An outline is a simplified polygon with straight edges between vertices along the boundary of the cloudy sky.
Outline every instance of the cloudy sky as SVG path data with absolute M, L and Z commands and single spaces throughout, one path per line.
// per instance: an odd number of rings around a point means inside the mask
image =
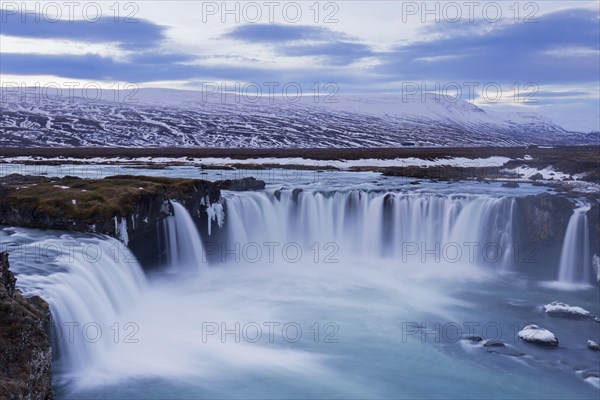
M 455 95 L 489 109 L 504 111 L 536 111 L 572 129 L 600 130 L 599 94 L 600 58 L 599 1 L 580 1 L 490 2 L 326 1 L 318 3 L 311 1 L 202 2 L 198 1 L 74 2 L 65 1 L 41 2 L 1 1 L 0 78 L 2 84 L 37 85 L 52 84 L 82 86 L 93 81 L 107 88 L 131 83 L 144 87 L 163 87 L 183 89 L 201 89 L 209 82 L 219 83 L 230 90 L 252 83 L 277 94 L 287 83 L 297 84 L 305 91 L 329 91 L 333 82 L 340 93 L 400 93 L 409 90 L 422 93 L 435 91 Z

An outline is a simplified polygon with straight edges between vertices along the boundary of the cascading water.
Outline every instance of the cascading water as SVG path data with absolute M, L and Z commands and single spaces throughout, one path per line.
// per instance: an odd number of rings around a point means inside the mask
M 335 243 L 339 248 L 341 254 L 347 256 L 394 257 L 400 259 L 412 256 L 419 260 L 441 258 L 455 262 L 473 258 L 477 261 L 492 261 L 504 269 L 510 268 L 512 261 L 512 224 L 514 199 L 506 197 L 497 198 L 484 196 L 418 194 L 368 192 L 355 190 L 347 192 L 300 192 L 282 191 L 276 196 L 272 193 L 246 193 L 242 195 L 232 194 L 227 196 L 225 202 L 226 226 L 229 243 L 239 243 L 281 241 L 297 243 L 307 247 L 314 243 Z
M 204 256 L 204 247 L 195 224 L 191 216 L 186 208 L 178 202 L 171 201 L 174 213 L 174 215 L 166 219 L 166 235 L 168 238 L 168 260 L 169 268 L 173 271 L 186 271 L 195 272 L 203 270 L 208 267 Z
M 25 273 L 19 274 L 19 285 L 29 293 L 39 294 L 50 304 L 52 319 L 51 335 L 54 343 L 53 349 L 57 363 L 52 367 L 64 379 L 83 372 L 90 368 L 110 370 L 111 366 L 105 362 L 104 356 L 114 347 L 113 334 L 109 331 L 120 320 L 122 313 L 136 301 L 147 286 L 146 279 L 140 265 L 124 244 L 114 239 L 102 236 L 86 237 L 63 235 L 53 238 L 30 231 L 18 232 L 10 237 L 16 247 L 11 252 L 12 262 Z M 13 248 L 9 241 L 8 250 Z
M 64 327 L 55 350 L 59 358 L 54 370 L 58 398 L 232 398 L 242 386 L 249 397 L 262 398 L 303 396 L 308 398 L 337 397 L 343 398 L 428 397 L 476 397 L 488 390 L 504 398 L 581 394 L 590 398 L 588 390 L 578 381 L 571 386 L 562 385 L 563 371 L 546 370 L 531 380 L 531 358 L 522 357 L 523 364 L 475 350 L 464 358 L 456 342 L 446 343 L 443 335 L 436 337 L 436 344 L 421 340 L 417 332 L 405 339 L 404 323 L 438 322 L 456 328 L 459 321 L 488 321 L 505 327 L 502 339 L 512 347 L 514 322 L 531 319 L 530 290 L 519 293 L 526 305 L 505 307 L 507 292 L 512 296 L 514 280 L 496 279 L 478 265 L 492 262 L 497 268 L 511 268 L 512 254 L 514 199 L 510 197 L 354 190 L 337 192 L 284 190 L 240 193 L 225 192 L 222 204 L 210 206 L 206 217 L 223 229 L 209 237 L 216 240 L 225 238 L 227 252 L 237 243 L 297 243 L 305 248 L 334 242 L 336 265 L 310 259 L 291 262 L 285 260 L 269 265 L 267 254 L 249 266 L 227 260 L 195 278 L 190 269 L 205 268 L 203 243 L 190 214 L 180 203 L 172 202 L 174 213 L 163 225 L 168 265 L 187 279 L 175 280 L 162 274 L 152 274 L 148 285 L 139 266 L 121 242 L 101 236 L 67 234 L 54 240 L 70 255 L 75 248 L 75 259 L 61 257 L 49 271 L 48 262 L 31 265 L 11 255 L 20 287 L 41 295 L 51 303 L 55 325 L 79 323 L 74 337 Z M 43 244 L 49 233 L 9 229 L 8 240 Z M 283 337 L 283 327 L 292 325 L 302 329 L 303 336 L 295 343 Z M 89 243 L 97 243 L 103 257 L 91 262 L 90 251 L 81 253 Z M 82 337 L 82 328 L 92 322 L 103 329 L 103 338 L 96 343 L 94 326 Z M 570 237 L 583 229 L 577 217 L 566 236 Z M 126 341 L 130 323 L 139 328 L 132 343 Z M 36 232 L 37 239 L 22 239 L 19 232 Z M 263 327 L 262 336 L 256 342 L 252 334 L 257 327 Z M 446 260 L 451 268 L 440 268 L 435 259 Z M 436 385 L 421 380 L 425 376 L 436 376 Z M 455 385 L 456 379 L 468 379 L 467 385 Z M 339 328 L 327 343 L 332 325 Z M 463 252 L 458 261 L 452 249 Z M 569 330 L 556 332 L 567 339 Z
M 589 231 L 587 213 L 590 209 L 590 205 L 581 205 L 574 210 L 567 227 L 564 238 L 561 254 L 558 281 L 570 284 L 588 284 L 592 278 L 589 237 Z

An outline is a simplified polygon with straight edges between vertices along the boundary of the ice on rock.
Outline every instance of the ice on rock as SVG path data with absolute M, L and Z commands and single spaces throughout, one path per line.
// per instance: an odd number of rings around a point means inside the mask
M 597 281 L 600 282 L 600 257 L 596 254 L 595 253 L 592 259 L 592 264 L 594 271 L 595 272 Z
M 128 245 L 129 238 L 128 236 L 127 227 L 127 223 L 125 218 L 121 218 L 120 223 L 115 215 L 114 219 L 115 227 L 115 231 L 119 239 L 126 245 Z
M 600 344 L 592 340 L 588 340 L 587 342 L 588 348 L 592 349 L 593 350 L 600 351 Z
M 551 332 L 547 330 L 536 325 L 528 325 L 522 330 L 518 333 L 518 337 L 528 342 L 548 345 L 557 346 L 558 344 L 558 340 L 555 335 Z
M 546 313 L 569 314 L 569 315 L 586 317 L 590 316 L 590 312 L 582 307 L 575 306 L 571 306 L 565 303 L 555 301 L 551 303 L 544 306 L 544 310 Z
M 214 203 L 206 208 L 206 210 L 208 217 L 208 234 L 211 235 L 212 221 L 216 221 L 219 228 L 223 227 L 224 217 L 224 212 L 222 204 L 218 203 Z

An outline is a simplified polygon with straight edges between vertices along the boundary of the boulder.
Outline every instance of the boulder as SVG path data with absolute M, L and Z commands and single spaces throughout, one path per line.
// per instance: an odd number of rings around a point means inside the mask
M 489 339 L 484 343 L 484 347 L 487 351 L 491 353 L 495 353 L 507 356 L 516 357 L 521 357 L 525 355 L 525 354 L 517 350 L 511 346 L 506 345 L 502 340 L 496 339 Z
M 528 325 L 522 330 L 518 332 L 518 337 L 528 342 L 538 344 L 552 346 L 558 346 L 558 340 L 556 336 L 551 332 L 547 330 L 536 325 Z
M 575 317 L 582 317 L 587 318 L 592 316 L 589 311 L 580 307 L 575 306 L 571 306 L 565 303 L 555 301 L 551 303 L 544 306 L 544 310 L 547 314 L 554 315 L 566 316 Z
M 461 341 L 462 340 L 468 341 L 474 343 L 479 343 L 483 341 L 484 341 L 483 337 L 476 335 L 464 335 L 461 337 Z
M 503 341 L 496 339 L 489 339 L 484 343 L 484 347 L 505 347 L 505 343 Z
M 600 344 L 594 341 L 590 340 L 587 341 L 588 348 L 593 350 L 600 351 Z

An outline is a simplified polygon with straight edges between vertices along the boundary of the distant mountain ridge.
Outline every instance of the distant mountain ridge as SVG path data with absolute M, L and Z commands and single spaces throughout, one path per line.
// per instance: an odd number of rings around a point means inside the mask
M 324 97 L 305 96 L 298 101 L 265 97 L 253 102 L 251 98 L 166 89 L 142 89 L 135 93 L 127 92 L 101 91 L 101 100 L 65 96 L 48 96 L 30 102 L 2 93 L 2 112 L 0 118 L 0 145 L 6 147 L 88 146 L 125 147 L 180 147 L 184 146 L 262 148 L 281 148 L 443 146 L 499 146 L 599 144 L 599 133 L 569 132 L 545 117 L 530 113 L 490 113 L 466 101 L 445 97 L 429 97 L 424 100 L 404 99 L 398 95 L 369 95 L 355 96 L 339 95 L 328 99 L 338 102 L 326 103 Z M 137 103 L 124 101 L 128 96 Z

